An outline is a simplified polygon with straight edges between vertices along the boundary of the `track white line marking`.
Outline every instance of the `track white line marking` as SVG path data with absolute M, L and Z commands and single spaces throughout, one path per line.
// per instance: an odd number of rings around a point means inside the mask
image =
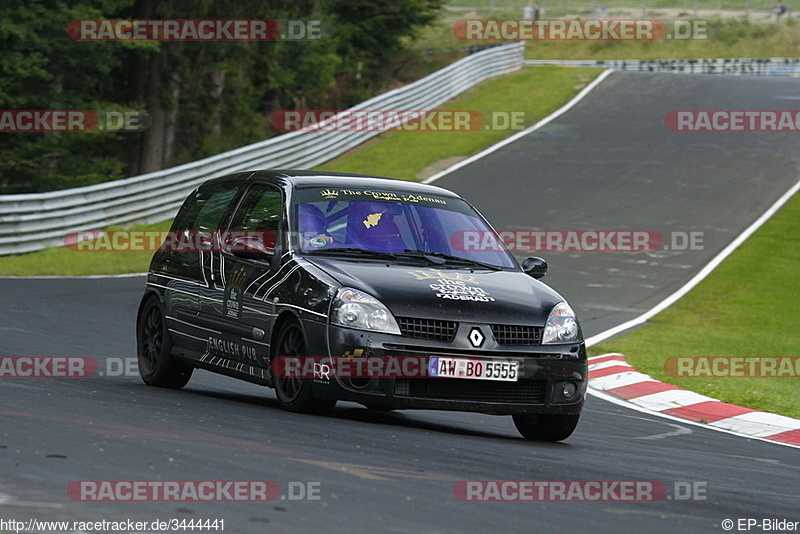
M 783 430 L 772 431 L 768 429 L 771 419 L 765 419 L 766 426 L 756 427 L 756 423 L 751 418 L 767 415 L 797 421 L 790 418 L 765 412 L 757 412 L 758 415 L 745 414 L 720 420 L 709 424 L 703 424 L 661 413 L 627 400 L 620 399 L 601 390 L 611 388 L 615 380 L 619 380 L 618 385 L 628 385 L 622 381 L 640 382 L 635 377 L 638 373 L 625 372 L 592 380 L 587 392 L 595 396 L 618 405 L 655 416 L 662 417 L 747 438 L 754 439 L 789 447 L 800 448 L 796 445 L 772 440 L 761 437 L 796 429 L 782 425 Z M 702 281 L 737 248 L 759 228 L 800 190 L 800 181 L 798 181 L 760 216 L 682 287 L 645 313 L 631 320 L 586 339 L 587 348 L 645 322 L 677 301 Z
M 800 429 L 800 421 L 787 417 L 766 412 L 750 412 L 715 421 L 709 424 L 719 428 L 733 430 L 755 436 L 760 437 L 765 437 Z
M 591 337 L 586 340 L 587 347 L 597 344 L 611 337 L 643 323 L 673 304 L 686 294 L 703 280 L 737 248 L 759 228 L 787 202 L 800 188 L 800 181 L 798 181 L 754 222 L 707 264 L 693 277 L 685 284 L 654 307 L 635 318 Z
M 448 174 L 486 156 L 515 141 L 539 129 L 568 111 L 578 103 L 613 72 L 613 69 L 608 69 L 602 73 L 582 90 L 566 104 L 529 128 L 512 135 L 485 149 L 422 181 L 422 183 L 431 183 Z
M 786 446 L 800 449 L 800 446 L 775 441 L 756 436 L 745 434 L 732 429 L 728 429 L 717 427 L 714 423 L 710 424 L 700 423 L 670 415 L 652 411 L 641 407 L 607 393 L 590 388 L 591 395 L 616 405 L 658 418 L 668 419 L 672 421 L 701 428 L 713 430 L 733 435 L 750 439 L 757 440 L 776 445 Z
M 628 367 L 634 370 L 632 366 L 626 362 L 621 361 L 617 360 L 610 360 L 594 364 L 590 363 L 589 368 L 590 371 L 594 371 L 605 368 L 618 366 L 621 367 Z
M 633 403 L 654 411 L 661 411 L 688 406 L 704 402 L 715 401 L 715 399 L 687 390 L 670 390 L 668 391 L 660 392 L 629 399 Z
M 648 375 L 634 371 L 605 376 L 597 378 L 591 378 L 591 387 L 598 390 L 606 390 L 654 380 Z

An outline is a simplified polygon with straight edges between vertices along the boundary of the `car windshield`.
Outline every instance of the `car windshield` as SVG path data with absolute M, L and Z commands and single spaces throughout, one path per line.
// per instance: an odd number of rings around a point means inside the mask
M 489 226 L 469 204 L 457 198 L 405 192 L 322 188 L 307 188 L 296 191 L 294 198 L 294 247 L 307 254 L 320 255 L 343 255 L 383 259 L 400 258 L 414 258 L 438 264 L 491 268 L 516 268 L 516 263 Z

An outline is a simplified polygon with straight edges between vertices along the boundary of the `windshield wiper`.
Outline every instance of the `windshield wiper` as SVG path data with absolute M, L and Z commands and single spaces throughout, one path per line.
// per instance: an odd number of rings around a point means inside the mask
M 392 253 L 376 251 L 368 249 L 353 247 L 339 247 L 335 248 L 324 248 L 306 251 L 305 254 L 314 255 L 350 256 L 386 260 L 405 260 L 409 259 L 422 260 L 434 265 L 443 265 L 447 263 L 457 263 L 474 266 L 495 271 L 502 270 L 502 267 L 470 259 L 438 252 L 428 252 L 416 249 L 406 249 L 401 253 Z
M 303 253 L 310 255 L 327 255 L 354 256 L 369 257 L 379 259 L 385 259 L 394 260 L 399 259 L 397 255 L 392 253 L 382 252 L 366 249 L 354 247 L 339 247 L 337 248 L 325 248 L 306 251 Z
M 502 270 L 503 267 L 471 259 L 439 252 L 428 252 L 416 249 L 406 249 L 404 253 L 400 254 L 398 252 L 397 256 L 404 256 L 425 258 L 434 263 L 441 265 L 448 262 L 457 263 L 461 263 L 467 265 L 471 265 L 495 271 Z M 434 260 L 439 260 L 438 262 Z
M 403 258 L 421 259 L 435 265 L 444 265 L 447 261 L 447 260 L 431 253 L 426 252 L 421 250 L 417 250 L 405 249 L 403 253 L 397 253 L 396 255 Z

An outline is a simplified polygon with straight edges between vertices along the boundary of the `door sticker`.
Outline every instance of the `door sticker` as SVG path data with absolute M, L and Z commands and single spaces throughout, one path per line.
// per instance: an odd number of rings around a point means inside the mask
M 228 281 L 224 294 L 224 308 L 223 313 L 226 318 L 235 319 L 240 319 L 244 289 L 244 283 L 246 279 L 246 272 L 245 268 L 239 268 Z

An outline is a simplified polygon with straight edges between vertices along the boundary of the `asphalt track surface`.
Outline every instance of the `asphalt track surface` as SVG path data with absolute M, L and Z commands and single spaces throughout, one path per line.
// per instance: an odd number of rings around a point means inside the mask
M 343 402 L 331 418 L 292 414 L 278 409 L 273 391 L 198 370 L 182 392 L 145 387 L 137 377 L 99 377 L 83 379 L 2 379 L 0 387 L 0 519 L 92 521 L 107 520 L 225 519 L 225 532 L 487 532 L 718 533 L 722 519 L 765 518 L 800 519 L 798 449 L 725 434 L 640 413 L 591 397 L 575 435 L 560 444 L 528 443 L 519 437 L 509 417 L 423 411 L 377 413 Z M 797 134 L 671 133 L 661 124 L 665 112 L 675 109 L 797 109 L 799 94 L 797 80 L 745 77 L 613 74 L 574 108 L 546 127 L 436 182 L 470 198 L 498 229 L 639 229 L 705 232 L 704 250 L 643 253 L 546 253 L 552 269 L 546 280 L 574 303 L 588 336 L 638 315 L 677 289 L 797 181 L 800 158 Z M 0 356 L 91 356 L 104 363 L 136 355 L 133 325 L 143 277 L 108 279 L 0 280 Z M 274 480 L 286 495 L 289 481 L 319 482 L 321 500 L 244 503 L 72 502 L 65 490 L 74 480 L 127 480 Z M 457 480 L 512 480 L 653 480 L 663 482 L 671 494 L 676 482 L 704 483 L 706 500 L 645 502 L 495 503 L 460 502 L 451 493 Z

